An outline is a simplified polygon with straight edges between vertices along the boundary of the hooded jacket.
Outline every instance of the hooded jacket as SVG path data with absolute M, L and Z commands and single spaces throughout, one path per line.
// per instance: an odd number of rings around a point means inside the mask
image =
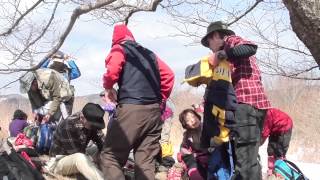
M 271 135 L 277 134 L 281 134 L 286 132 L 290 130 L 293 126 L 293 124 L 292 120 L 289 115 L 284 112 L 281 111 L 281 110 L 274 108 L 269 108 L 267 112 L 265 117 L 263 129 L 262 134 L 262 138 L 265 139 Z
M 170 68 L 156 55 L 148 49 L 144 48 L 137 43 L 136 42 L 134 37 L 126 25 L 122 24 L 114 27 L 112 42 L 112 47 L 110 52 L 105 61 L 106 72 L 103 76 L 103 85 L 105 89 L 111 89 L 115 83 L 119 83 L 119 90 L 118 97 L 119 102 L 124 101 L 124 103 L 130 103 L 137 104 L 138 101 L 143 104 L 146 99 L 139 99 L 134 103 L 136 96 L 143 96 L 143 88 L 139 89 L 133 89 L 136 87 L 129 87 L 124 85 L 127 83 L 132 83 L 133 86 L 138 86 L 133 82 L 140 83 L 148 88 L 152 87 L 142 78 L 148 78 L 149 76 L 142 77 L 141 75 L 134 76 L 136 72 L 137 73 L 146 73 L 144 72 L 140 72 L 137 67 L 140 62 L 134 60 L 134 58 L 139 58 L 129 49 L 135 49 L 140 48 L 145 50 L 150 53 L 151 58 L 153 55 L 155 62 L 149 66 L 157 68 L 151 71 L 148 68 L 147 73 L 150 73 L 154 80 L 155 79 L 159 78 L 159 92 L 160 100 L 165 101 L 169 97 L 173 87 L 174 81 L 174 74 Z M 126 77 L 130 74 L 126 71 L 134 71 L 135 68 L 137 70 L 131 73 L 134 77 Z M 129 93 L 135 91 L 136 93 L 131 94 Z M 125 98 L 127 100 L 122 100 Z M 149 93 L 149 91 L 145 93 Z

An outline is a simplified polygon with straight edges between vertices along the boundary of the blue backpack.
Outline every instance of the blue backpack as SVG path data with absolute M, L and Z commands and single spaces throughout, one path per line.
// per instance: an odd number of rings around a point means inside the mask
M 215 148 L 213 152 L 211 152 L 208 162 L 208 179 L 210 179 L 229 180 L 233 178 L 234 172 L 234 168 L 232 151 L 232 147 L 230 142 L 225 146 L 220 146 L 216 148 Z
M 40 124 L 38 134 L 38 138 L 36 146 L 37 151 L 42 154 L 48 154 L 52 143 L 53 135 L 54 130 L 53 125 L 46 123 L 44 124 Z
M 275 162 L 275 171 L 278 175 L 279 174 L 285 178 L 285 180 L 308 180 L 308 178 L 304 176 L 304 175 L 302 172 L 293 162 L 286 160 L 285 160 L 280 159 Z

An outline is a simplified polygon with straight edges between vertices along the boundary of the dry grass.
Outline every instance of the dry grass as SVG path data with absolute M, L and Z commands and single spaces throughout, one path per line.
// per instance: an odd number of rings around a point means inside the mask
M 306 162 L 320 163 L 320 135 L 319 131 L 320 127 L 320 113 L 319 109 L 320 105 L 320 96 L 319 87 L 310 85 L 300 81 L 296 81 L 290 80 L 292 82 L 288 83 L 285 78 L 283 81 L 284 83 L 278 82 L 280 90 L 272 91 L 269 92 L 269 97 L 274 107 L 278 107 L 286 112 L 292 117 L 294 124 L 292 137 L 288 154 L 295 154 L 299 160 Z
M 281 109 L 289 114 L 292 118 L 294 122 L 294 126 L 292 138 L 288 154 L 291 155 L 296 155 L 299 161 L 316 163 L 320 163 L 320 113 L 319 109 L 320 105 L 320 94 L 318 86 L 311 85 L 301 81 L 295 81 L 283 79 L 278 79 L 268 89 L 268 96 L 271 101 L 273 106 Z M 172 130 L 171 131 L 170 140 L 175 146 L 179 146 L 182 139 L 183 130 L 178 119 L 178 116 L 181 111 L 186 108 L 191 108 L 191 104 L 200 102 L 202 97 L 201 93 L 197 94 L 191 93 L 190 90 L 175 92 L 171 97 L 175 107 Z M 9 102 L 3 100 L 0 104 L 0 124 L 5 133 L 13 113 L 15 109 L 19 108 L 30 114 L 30 107 L 27 100 L 16 100 Z M 87 101 L 100 103 L 98 96 L 90 96 L 86 97 L 77 98 L 74 105 L 74 112 L 79 111 Z M 73 180 L 75 178 L 67 178 L 59 176 L 57 179 Z M 48 176 L 47 179 L 56 179 Z

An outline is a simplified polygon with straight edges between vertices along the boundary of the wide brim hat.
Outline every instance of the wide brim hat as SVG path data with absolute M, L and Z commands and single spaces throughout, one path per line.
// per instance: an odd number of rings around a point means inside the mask
M 205 36 L 201 39 L 201 44 L 206 47 L 209 47 L 209 43 L 208 42 L 207 37 L 214 32 L 222 32 L 226 34 L 227 35 L 233 35 L 235 34 L 232 30 L 228 29 L 228 25 L 224 23 L 221 21 L 218 21 L 214 22 L 210 23 L 210 24 L 207 28 L 207 32 Z
M 101 107 L 100 105 L 92 103 L 88 103 L 83 107 L 82 112 L 82 113 L 86 119 L 89 124 L 97 129 L 101 129 L 105 128 L 105 125 L 103 117 L 104 117 L 105 112 Z

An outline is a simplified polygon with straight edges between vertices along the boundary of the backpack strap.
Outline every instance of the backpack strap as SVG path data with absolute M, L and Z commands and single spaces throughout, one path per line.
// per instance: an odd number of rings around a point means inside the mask
M 230 176 L 231 178 L 235 175 L 234 174 L 235 169 L 234 166 L 233 151 L 231 141 L 228 142 L 228 147 L 227 151 L 229 156 L 230 166 Z
M 290 178 L 290 180 L 296 180 L 294 178 L 294 174 L 292 169 L 291 171 L 291 175 L 285 170 L 279 166 L 276 166 L 276 167 L 280 172 L 281 170 L 282 175 L 283 174 L 288 178 Z
M 298 167 L 297 165 L 290 161 L 286 159 L 283 159 L 283 161 L 287 163 L 297 171 L 303 178 L 303 179 L 308 180 L 308 178 L 306 178 L 304 174 L 302 172 Z

